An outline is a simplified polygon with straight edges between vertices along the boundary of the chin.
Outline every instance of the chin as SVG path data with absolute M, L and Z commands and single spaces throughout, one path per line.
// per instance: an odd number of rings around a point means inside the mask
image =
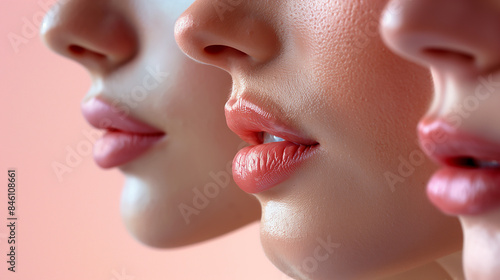
M 261 226 L 261 241 L 267 256 L 278 268 L 295 279 L 376 279 L 406 272 L 460 250 L 462 239 L 459 223 L 456 218 L 444 216 L 428 202 L 423 191 L 427 174 L 422 167 L 414 177 L 407 180 L 407 187 L 392 193 L 383 179 L 377 179 L 378 170 L 374 170 L 372 175 L 366 170 L 366 178 L 344 175 L 344 180 L 341 175 L 350 173 L 340 170 L 318 179 L 314 172 L 307 172 L 307 166 L 302 174 L 273 189 L 258 195 L 263 207 Z M 358 181 L 348 181 L 353 178 Z
M 173 248 L 186 245 L 194 242 L 193 239 L 196 239 L 196 233 L 190 232 L 190 228 L 179 213 L 176 201 L 177 196 L 173 195 L 167 196 L 163 196 L 158 193 L 158 188 L 142 181 L 140 179 L 127 177 L 122 193 L 120 206 L 121 210 L 122 219 L 128 231 L 136 240 L 145 245 L 157 248 Z
M 464 231 L 464 255 L 465 271 L 467 279 L 490 280 L 496 280 L 500 274 L 500 208 L 486 214 L 475 216 L 460 217 Z
M 189 245 L 220 236 L 257 220 L 260 216 L 260 208 L 257 200 L 242 192 L 227 178 L 227 187 L 221 188 L 218 195 L 211 198 L 202 194 L 200 186 L 207 178 L 189 178 L 192 180 L 179 182 L 166 180 L 165 176 L 144 176 L 148 180 L 128 175 L 121 196 L 121 211 L 122 219 L 129 233 L 137 240 L 147 246 L 158 248 L 174 248 Z M 181 176 L 183 180 L 187 176 Z M 158 181 L 152 181 L 154 177 Z

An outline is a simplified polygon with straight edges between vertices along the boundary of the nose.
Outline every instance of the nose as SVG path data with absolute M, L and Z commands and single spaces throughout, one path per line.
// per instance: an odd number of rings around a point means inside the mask
M 475 74 L 487 72 L 500 66 L 500 10 L 498 4 L 494 4 L 495 1 L 463 0 L 396 0 L 389 2 L 381 22 L 381 33 L 387 45 L 397 53 L 414 61 L 440 70 L 453 72 L 460 71 L 466 74 Z
M 244 1 L 240 0 L 222 1 L 198 0 L 177 20 L 175 28 L 176 40 L 181 49 L 190 57 L 200 62 L 216 66 L 229 72 L 234 67 L 245 67 L 265 64 L 278 54 L 280 50 L 280 43 L 272 22 L 262 20 L 270 16 L 264 15 L 267 11 L 253 7 L 258 1 Z
M 106 73 L 132 59 L 138 50 L 138 45 L 136 33 L 124 15 L 117 9 L 113 7 L 112 1 L 65 0 L 55 4 L 45 17 L 41 29 L 41 38 L 49 48 L 62 55 L 78 62 L 84 66 L 91 72 L 97 72 Z

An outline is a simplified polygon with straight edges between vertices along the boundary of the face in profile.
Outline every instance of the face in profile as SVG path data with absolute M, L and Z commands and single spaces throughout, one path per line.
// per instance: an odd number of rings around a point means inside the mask
M 386 49 L 379 37 L 378 20 L 387 1 L 226 1 L 225 5 L 214 5 L 213 1 L 198 0 L 181 16 L 176 25 L 176 39 L 183 51 L 194 59 L 222 68 L 233 76 L 233 88 L 230 100 L 226 103 L 226 118 L 231 129 L 253 146 L 242 149 L 234 158 L 233 175 L 240 188 L 256 195 L 262 205 L 261 238 L 266 254 L 276 266 L 296 279 L 371 279 L 405 273 L 460 249 L 461 235 L 458 220 L 441 215 L 427 200 L 424 189 L 427 180 L 435 168 L 419 148 L 415 128 L 420 117 L 427 110 L 432 94 L 432 81 L 427 70 L 399 58 Z
M 243 141 L 227 128 L 224 116 L 224 105 L 230 92 L 231 80 L 229 75 L 218 69 L 193 62 L 178 49 L 174 39 L 174 24 L 176 19 L 193 1 L 140 1 L 136 0 L 114 1 L 97 1 L 69 0 L 56 4 L 46 18 L 42 30 L 43 39 L 51 49 L 83 65 L 91 73 L 92 85 L 82 104 L 83 115 L 95 127 L 104 130 L 104 134 L 94 145 L 94 159 L 101 168 L 118 167 L 126 176 L 121 202 L 122 217 L 129 231 L 139 240 L 148 245 L 159 247 L 174 247 L 204 240 L 223 234 L 258 219 L 261 210 L 256 200 L 236 187 L 231 177 L 231 161 Z
M 385 41 L 395 52 L 406 58 L 430 68 L 435 82 L 435 95 L 433 105 L 419 124 L 421 144 L 429 156 L 441 165 L 441 169 L 434 174 L 427 187 L 427 192 L 431 201 L 445 213 L 460 217 L 464 231 L 465 241 L 464 251 L 465 271 L 468 279 L 497 279 L 500 274 L 500 159 L 500 60 L 500 1 L 492 0 L 479 0 L 404 1 L 390 1 L 384 14 L 382 28 Z

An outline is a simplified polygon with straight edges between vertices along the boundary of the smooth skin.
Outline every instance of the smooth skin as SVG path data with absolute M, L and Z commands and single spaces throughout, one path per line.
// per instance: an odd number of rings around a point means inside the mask
M 142 243 L 155 247 L 175 247 L 191 244 L 213 238 L 234 230 L 260 218 L 260 208 L 255 198 L 238 189 L 232 180 L 230 164 L 235 153 L 244 143 L 227 128 L 223 108 L 230 92 L 231 82 L 230 76 L 218 69 L 193 62 L 178 49 L 174 39 L 174 22 L 193 1 L 133 0 L 105 1 L 65 0 L 55 5 L 46 17 L 41 31 L 44 42 L 54 51 L 83 65 L 89 72 L 92 78 L 92 85 L 83 102 L 96 97 L 126 107 L 130 116 L 166 133 L 167 137 L 135 160 L 119 167 L 126 179 L 121 198 L 121 211 L 123 220 L 130 233 Z M 145 77 L 151 74 L 151 69 L 159 69 L 165 79 L 138 101 L 132 97 L 132 88 L 143 83 Z M 205 187 L 213 184 L 210 198 L 205 195 Z
M 176 22 L 176 36 L 178 44 L 185 53 L 198 61 L 216 66 L 229 72 L 234 80 L 230 103 L 242 99 L 252 102 L 307 138 L 319 143 L 316 153 L 297 169 L 292 177 L 269 190 L 256 194 L 262 206 L 261 239 L 268 258 L 280 269 L 295 279 L 448 279 L 455 273 L 460 274 L 460 264 L 453 255 L 461 250 L 462 235 L 457 219 L 444 216 L 430 204 L 425 195 L 425 184 L 436 166 L 428 160 L 418 147 L 415 128 L 420 117 L 428 108 L 432 95 L 432 83 L 429 71 L 393 55 L 383 44 L 378 31 L 379 18 L 387 1 L 378 0 L 328 1 L 279 0 L 223 1 L 225 5 L 216 5 L 211 0 L 197 0 Z M 408 174 L 401 168 L 413 153 L 415 165 Z
M 472 110 L 467 111 L 460 123 L 459 131 L 493 143 L 500 144 L 500 50 L 500 0 L 422 0 L 416 1 L 398 0 L 389 2 L 382 23 L 382 34 L 388 46 L 403 57 L 430 68 L 436 85 L 433 105 L 423 118 L 425 121 L 444 119 L 453 114 L 455 110 L 470 98 L 475 98 L 478 88 L 484 92 L 484 86 L 487 85 L 488 98 Z M 496 208 L 478 215 L 459 215 L 464 233 L 464 268 L 467 279 L 476 280 L 490 280 L 499 279 L 500 271 L 500 209 Z

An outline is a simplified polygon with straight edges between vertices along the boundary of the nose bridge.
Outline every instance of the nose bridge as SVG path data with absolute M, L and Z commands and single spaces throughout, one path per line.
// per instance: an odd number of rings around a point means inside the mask
M 499 50 L 500 46 L 500 10 L 489 1 L 479 0 L 398 0 L 390 2 L 384 14 L 381 27 L 384 39 L 389 46 L 400 54 L 420 63 L 438 67 L 442 66 L 448 67 L 459 60 L 469 63 L 468 67 L 483 71 L 495 66 L 500 60 Z
M 263 1 L 244 1 L 240 0 L 222 1 L 198 0 L 178 19 L 175 30 L 176 40 L 183 51 L 189 56 L 201 62 L 214 65 L 229 71 L 234 62 L 242 64 L 260 64 L 271 60 L 280 50 L 279 38 L 266 10 L 257 7 Z M 223 8 L 214 3 L 225 3 Z M 272 5 L 268 4 L 270 10 Z
M 92 71 L 106 71 L 123 63 L 132 58 L 138 50 L 138 43 L 135 31 L 130 23 L 119 9 L 114 8 L 111 1 L 64 0 L 55 4 L 47 14 L 41 28 L 42 39 L 48 47 L 58 53 L 82 64 Z

